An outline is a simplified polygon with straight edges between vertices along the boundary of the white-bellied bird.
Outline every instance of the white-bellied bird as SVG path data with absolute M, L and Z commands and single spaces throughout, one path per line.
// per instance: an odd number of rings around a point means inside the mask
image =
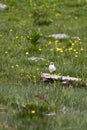
M 50 62 L 49 69 L 50 73 L 54 73 L 56 70 L 56 66 L 55 68 L 54 62 Z

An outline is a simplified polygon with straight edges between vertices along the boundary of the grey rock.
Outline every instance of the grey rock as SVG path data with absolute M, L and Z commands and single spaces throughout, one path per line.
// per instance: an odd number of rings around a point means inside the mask
M 41 57 L 36 57 L 32 56 L 34 57 L 29 57 L 28 60 L 36 61 L 40 60 L 44 61 L 45 59 Z
M 68 35 L 64 34 L 53 34 L 50 36 L 56 39 L 68 39 L 70 37 Z
M 7 5 L 0 3 L 0 9 L 4 9 L 7 8 Z
M 77 36 L 71 37 L 65 34 L 53 34 L 48 36 L 51 37 L 55 39 L 69 39 L 70 38 L 78 40 L 80 38 Z

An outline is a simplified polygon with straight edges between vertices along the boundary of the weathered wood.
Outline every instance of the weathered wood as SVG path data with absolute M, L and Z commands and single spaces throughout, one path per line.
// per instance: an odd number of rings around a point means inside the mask
M 63 81 L 76 81 L 77 82 L 82 80 L 79 78 L 72 77 L 64 76 L 60 76 L 53 74 L 46 73 L 42 73 L 41 76 L 42 81 L 53 80 L 57 80 L 61 79 Z

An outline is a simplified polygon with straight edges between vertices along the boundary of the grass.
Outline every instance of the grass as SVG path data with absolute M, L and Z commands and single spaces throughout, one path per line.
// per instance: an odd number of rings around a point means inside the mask
M 87 126 L 87 94 L 86 90 L 87 84 L 83 85 L 80 84 L 63 88 L 61 82 L 58 81 L 53 83 L 42 83 L 40 77 L 41 73 L 45 72 L 49 73 L 48 68 L 50 62 L 53 60 L 57 69 L 56 74 L 61 75 L 70 76 L 80 78 L 85 82 L 87 82 L 87 41 L 86 30 L 87 24 L 86 20 L 87 6 L 87 0 L 74 0 L 72 1 L 68 0 L 66 1 L 62 0 L 56 1 L 58 0 L 39 0 L 37 1 L 33 0 L 24 2 L 23 0 L 20 3 L 16 0 L 3 0 L 2 3 L 7 4 L 8 8 L 4 10 L 0 10 L 0 62 L 0 123 L 0 129 L 5 130 L 34 130 L 32 129 L 41 130 L 47 129 L 54 130 L 58 129 L 61 130 L 86 130 Z M 48 36 L 57 33 L 61 33 L 69 35 L 70 37 L 69 39 L 61 40 L 53 39 Z M 39 57 L 44 58 L 44 60 L 33 61 L 28 58 L 33 57 Z M 50 113 L 56 113 L 56 116 L 51 117 L 44 115 Z M 72 38 L 76 36 L 80 37 L 77 40 Z M 39 95 L 39 98 L 35 97 L 35 93 Z

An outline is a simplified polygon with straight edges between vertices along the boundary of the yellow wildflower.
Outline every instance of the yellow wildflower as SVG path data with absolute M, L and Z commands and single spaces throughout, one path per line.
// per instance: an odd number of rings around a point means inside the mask
M 39 51 L 42 51 L 41 47 L 40 49 L 39 47 Z
M 79 38 L 78 40 L 80 41 L 82 39 Z
M 56 17 L 60 17 L 60 13 L 56 13 L 55 16 Z
M 49 45 L 53 42 L 49 41 L 48 44 Z
M 74 43 L 77 43 L 79 41 L 75 40 L 74 39 Z
M 27 55 L 30 53 L 28 52 L 24 53 Z
M 40 68 L 36 68 L 37 72 L 39 69 Z
M 57 46 L 58 42 L 58 40 L 55 40 L 55 46 Z
M 17 64 L 14 66 L 18 67 L 20 65 Z
M 72 46 L 71 48 L 68 48 L 69 51 L 73 50 Z
M 60 41 L 56 40 L 55 39 L 55 43 L 58 43 Z
M 18 36 L 16 36 L 16 39 L 18 39 Z
M 60 48 L 60 52 L 63 52 L 63 48 Z
M 82 51 L 85 49 L 81 48 L 81 52 Z
M 9 52 L 5 51 L 5 55 L 6 54 Z
M 11 66 L 12 70 L 14 67 L 15 66 Z
M 35 114 L 35 110 L 32 110 L 31 113 L 34 114 Z
M 74 49 L 74 52 L 76 52 L 76 49 Z
M 78 54 L 77 50 L 75 53 Z
M 10 33 L 11 32 L 14 30 L 10 29 Z
M 60 48 L 56 48 L 56 51 L 60 51 Z
M 72 46 L 74 46 L 74 43 L 72 43 Z
M 63 51 L 64 50 L 60 50 L 61 54 Z

